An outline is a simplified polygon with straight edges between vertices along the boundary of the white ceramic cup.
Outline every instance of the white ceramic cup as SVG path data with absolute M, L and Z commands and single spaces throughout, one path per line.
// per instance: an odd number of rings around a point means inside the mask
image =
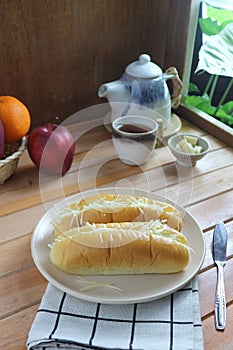
M 137 115 L 129 115 L 118 118 L 112 122 L 112 138 L 115 149 L 118 156 L 122 162 L 128 165 L 141 165 L 147 162 L 152 154 L 154 150 L 156 143 L 158 126 L 157 122 L 149 118 Z

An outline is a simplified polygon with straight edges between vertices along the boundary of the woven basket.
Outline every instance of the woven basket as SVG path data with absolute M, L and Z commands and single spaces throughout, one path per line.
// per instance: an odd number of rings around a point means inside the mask
M 0 159 L 0 184 L 2 184 L 14 174 L 16 170 L 18 163 L 20 157 L 24 150 L 26 146 L 26 137 L 24 137 L 17 143 L 9 144 L 5 144 L 4 149 L 4 155 L 2 159 Z

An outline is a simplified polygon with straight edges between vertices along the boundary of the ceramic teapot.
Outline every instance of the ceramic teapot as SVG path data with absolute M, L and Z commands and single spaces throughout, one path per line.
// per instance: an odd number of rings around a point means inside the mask
M 139 114 L 143 114 L 154 119 L 162 118 L 164 129 L 168 126 L 171 116 L 171 107 L 176 108 L 179 106 L 181 95 L 182 82 L 179 78 L 176 68 L 172 67 L 168 68 L 164 74 L 159 66 L 152 62 L 150 56 L 146 54 L 141 54 L 138 61 L 133 62 L 126 67 L 125 71 L 119 80 L 106 83 L 100 86 L 98 92 L 98 96 L 107 98 L 108 101 L 111 108 L 111 122 L 122 115 Z M 171 97 L 166 81 L 171 78 L 173 85 L 173 91 Z

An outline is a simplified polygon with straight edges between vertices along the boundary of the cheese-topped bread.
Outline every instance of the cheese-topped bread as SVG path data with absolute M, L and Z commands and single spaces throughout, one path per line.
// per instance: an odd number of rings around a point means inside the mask
M 157 220 L 146 223 L 121 223 L 99 224 L 89 224 L 82 227 L 77 227 L 69 230 L 57 237 L 51 247 L 50 256 L 51 262 L 60 269 L 72 274 L 85 275 L 137 274 L 156 273 L 174 273 L 182 271 L 187 265 L 189 261 L 189 250 L 187 240 L 183 234 Z
M 148 222 L 152 220 L 160 219 L 171 227 L 180 231 L 183 223 L 181 213 L 173 206 L 171 204 L 150 199 L 143 197 L 138 197 L 107 194 L 102 194 L 97 196 L 93 196 L 83 199 L 78 203 L 74 203 L 62 210 L 53 220 L 54 232 L 56 236 L 71 228 L 83 226 L 87 223 L 105 223 L 128 222 Z

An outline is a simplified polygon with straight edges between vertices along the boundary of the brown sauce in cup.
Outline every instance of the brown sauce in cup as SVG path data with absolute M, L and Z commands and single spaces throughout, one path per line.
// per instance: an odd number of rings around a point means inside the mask
M 121 131 L 129 133 L 145 133 L 151 130 L 150 128 L 146 128 L 145 126 L 141 127 L 143 126 L 129 124 L 125 124 L 119 127 L 120 132 Z

